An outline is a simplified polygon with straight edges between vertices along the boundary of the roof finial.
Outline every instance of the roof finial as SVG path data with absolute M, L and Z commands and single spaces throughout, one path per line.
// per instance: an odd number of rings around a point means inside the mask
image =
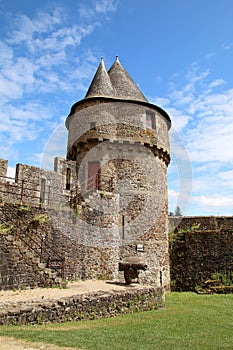
M 117 54 L 116 57 L 116 61 L 119 61 L 118 56 Z

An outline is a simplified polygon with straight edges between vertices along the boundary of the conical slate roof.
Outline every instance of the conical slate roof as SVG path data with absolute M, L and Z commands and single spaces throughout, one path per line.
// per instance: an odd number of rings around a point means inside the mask
M 119 61 L 118 57 L 117 55 L 116 60 L 107 73 L 103 59 L 102 59 L 90 86 L 85 97 L 85 98 L 97 96 L 113 97 L 148 102 L 148 101 L 140 90 L 126 71 Z
M 116 56 L 116 59 L 114 63 L 108 72 L 110 79 L 115 90 L 115 95 L 116 97 L 127 98 L 140 101 L 149 102 L 148 101 L 140 90 L 126 71 L 119 61 L 118 56 Z
M 95 96 L 114 96 L 115 92 L 105 66 L 103 58 L 102 58 L 98 68 L 90 86 L 85 97 L 85 98 Z

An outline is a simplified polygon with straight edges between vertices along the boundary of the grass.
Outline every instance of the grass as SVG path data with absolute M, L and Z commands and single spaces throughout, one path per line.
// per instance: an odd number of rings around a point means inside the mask
M 233 295 L 199 295 L 192 293 L 172 293 L 167 295 L 166 300 L 166 309 L 162 310 L 131 314 L 113 318 L 60 324 L 25 326 L 0 326 L 0 335 L 10 336 L 31 341 L 55 344 L 59 346 L 90 350 L 163 350 L 215 350 L 232 349 L 233 339 Z

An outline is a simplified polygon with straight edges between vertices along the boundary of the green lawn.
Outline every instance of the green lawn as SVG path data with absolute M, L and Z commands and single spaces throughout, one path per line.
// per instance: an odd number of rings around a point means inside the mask
M 27 326 L 0 326 L 0 335 L 12 336 L 25 340 L 48 343 L 81 349 L 110 350 L 169 350 L 195 349 L 202 350 L 233 349 L 233 295 L 199 295 L 192 293 L 172 293 L 166 296 L 166 309 L 157 311 L 151 311 L 107 319 L 103 319 L 92 321 L 73 322 L 62 324 Z

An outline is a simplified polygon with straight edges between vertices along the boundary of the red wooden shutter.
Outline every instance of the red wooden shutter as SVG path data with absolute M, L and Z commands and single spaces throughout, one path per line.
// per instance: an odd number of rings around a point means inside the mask
M 100 164 L 99 161 L 93 161 L 88 163 L 88 182 L 87 189 L 90 190 L 94 190 L 98 189 L 98 175 L 97 177 L 100 168 Z

